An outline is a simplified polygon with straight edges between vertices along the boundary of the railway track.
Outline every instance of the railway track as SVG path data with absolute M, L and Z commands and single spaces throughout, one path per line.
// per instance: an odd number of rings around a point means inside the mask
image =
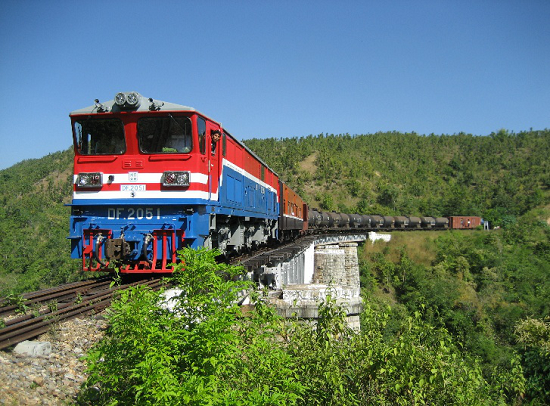
M 262 265 L 269 265 L 276 261 L 289 259 L 301 251 L 317 237 L 310 235 L 300 237 L 293 241 L 274 247 L 265 247 L 248 254 L 240 256 L 231 260 L 230 263 L 234 265 L 241 265 L 249 271 L 251 271 Z
M 324 238 L 336 237 L 350 235 L 366 234 L 360 230 L 347 230 L 345 231 L 331 232 L 308 234 L 295 239 L 295 240 L 287 242 L 278 246 L 270 247 L 264 247 L 247 254 L 231 259 L 229 262 L 234 265 L 241 265 L 248 271 L 252 271 L 257 268 L 264 265 L 270 266 L 276 263 L 290 259 L 303 250 L 312 243 L 317 240 L 321 240 Z
M 163 284 L 162 280 L 158 278 L 123 284 L 111 287 L 112 278 L 104 278 L 72 283 L 49 289 L 25 294 L 15 300 L 8 298 L 0 299 L 0 341 L 0 349 L 4 349 L 15 344 L 47 332 L 53 323 L 58 323 L 82 315 L 101 311 L 109 306 L 113 295 L 116 291 L 138 285 L 146 285 L 153 289 L 159 289 Z

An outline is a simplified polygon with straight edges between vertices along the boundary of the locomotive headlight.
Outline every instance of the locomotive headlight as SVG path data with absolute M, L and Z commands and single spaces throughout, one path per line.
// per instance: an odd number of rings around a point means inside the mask
M 139 99 L 137 94 L 133 92 L 132 92 L 127 95 L 127 101 L 129 105 L 134 106 L 138 104 Z
M 127 100 L 125 93 L 120 92 L 116 94 L 115 98 L 115 102 L 117 105 L 123 107 Z
M 141 96 L 136 92 L 120 92 L 115 95 L 114 100 L 117 106 L 122 110 L 135 109 L 140 106 L 140 100 Z
M 76 183 L 75 183 L 77 187 L 86 188 L 96 188 L 102 186 L 102 174 L 98 172 L 93 173 L 80 173 L 77 177 Z
M 186 171 L 168 171 L 163 173 L 162 180 L 162 185 L 168 187 L 182 187 L 189 186 L 190 173 Z

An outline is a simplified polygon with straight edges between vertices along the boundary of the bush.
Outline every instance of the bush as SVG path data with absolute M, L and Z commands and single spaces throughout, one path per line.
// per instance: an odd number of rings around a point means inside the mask
M 216 251 L 184 249 L 181 253 L 184 265 L 176 266 L 174 280 L 183 292 L 176 300 L 175 313 L 162 309 L 162 294 L 139 287 L 124 291 L 109 312 L 110 327 L 106 336 L 87 356 L 89 367 L 89 377 L 86 384 L 87 389 L 99 386 L 99 399 L 90 399 L 94 391 L 83 391 L 83 401 L 102 404 L 168 405 L 187 404 L 295 404 L 304 387 L 293 374 L 289 357 L 281 347 L 276 344 L 280 319 L 260 300 L 256 300 L 256 310 L 244 318 L 237 303 L 238 294 L 251 288 L 250 281 L 232 280 L 242 269 L 215 263 Z
M 109 311 L 110 326 L 105 338 L 87 354 L 89 376 L 80 398 L 81 402 L 90 404 L 175 405 L 181 404 L 270 405 L 465 404 L 499 404 L 517 397 L 523 390 L 521 368 L 512 376 L 501 376 L 503 384 L 491 385 L 484 379 L 477 361 L 465 357 L 456 347 L 449 333 L 424 322 L 419 311 L 393 328 L 394 335 L 386 335 L 386 325 L 391 316 L 391 309 L 377 310 L 367 304 L 362 317 L 363 333 L 357 334 L 347 327 L 345 312 L 329 297 L 319 308 L 319 318 L 315 326 L 296 320 L 281 319 L 266 303 L 261 295 L 254 293 L 254 285 L 240 278 L 242 269 L 215 263 L 216 251 L 186 249 L 181 252 L 182 264 L 177 266 L 174 281 L 183 291 L 175 300 L 174 313 L 162 308 L 162 294 L 139 287 L 122 292 Z M 245 316 L 237 304 L 242 292 L 249 292 L 255 305 Z

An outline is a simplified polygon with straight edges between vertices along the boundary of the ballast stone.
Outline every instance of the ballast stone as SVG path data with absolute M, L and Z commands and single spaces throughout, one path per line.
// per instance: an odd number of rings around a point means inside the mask
M 49 356 L 51 352 L 52 347 L 50 342 L 46 342 L 32 341 L 26 340 L 16 345 L 13 352 L 17 354 L 33 356 Z

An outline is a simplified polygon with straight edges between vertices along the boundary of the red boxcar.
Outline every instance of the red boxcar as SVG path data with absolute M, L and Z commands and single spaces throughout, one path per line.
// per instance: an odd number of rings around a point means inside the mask
M 302 233 L 307 229 L 308 213 L 307 205 L 299 195 L 287 185 L 281 181 L 280 184 L 280 208 L 279 231 L 283 239 L 294 237 Z
M 449 216 L 450 224 L 450 229 L 473 229 L 481 225 L 481 218 L 474 216 Z

